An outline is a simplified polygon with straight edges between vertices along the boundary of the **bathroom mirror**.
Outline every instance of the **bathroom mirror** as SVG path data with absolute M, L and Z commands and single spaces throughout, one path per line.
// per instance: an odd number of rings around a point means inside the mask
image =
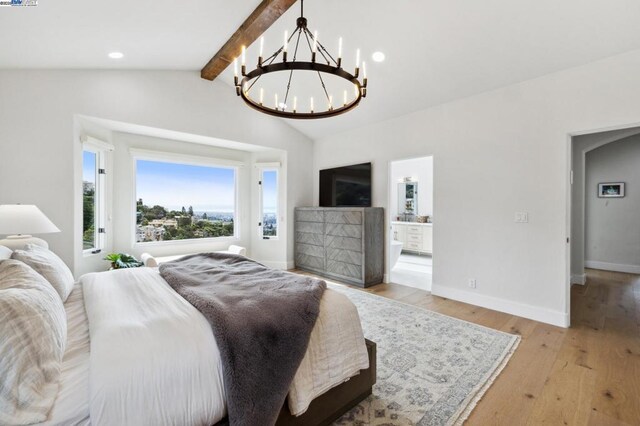
M 398 215 L 416 215 L 418 212 L 418 182 L 410 181 L 398 183 Z

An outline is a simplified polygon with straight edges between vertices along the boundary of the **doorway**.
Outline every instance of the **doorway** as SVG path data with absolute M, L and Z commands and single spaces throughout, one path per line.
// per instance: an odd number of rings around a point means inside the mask
M 390 236 L 387 249 L 389 266 L 388 282 L 419 288 L 427 291 L 431 291 L 433 267 L 433 157 L 427 156 L 416 158 L 392 161 L 389 166 L 389 198 L 388 209 L 390 229 Z
M 595 269 L 640 274 L 640 220 L 637 215 L 640 204 L 640 127 L 628 128 L 571 136 L 571 164 L 572 176 L 571 195 L 570 284 L 583 285 L 587 283 L 587 269 Z

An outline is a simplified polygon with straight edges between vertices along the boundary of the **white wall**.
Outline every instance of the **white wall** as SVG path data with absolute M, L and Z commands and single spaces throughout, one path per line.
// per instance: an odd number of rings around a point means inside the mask
M 592 133 L 572 137 L 572 162 L 571 166 L 573 181 L 571 188 L 571 256 L 570 260 L 571 282 L 577 284 L 586 284 L 585 263 L 585 167 L 586 156 L 589 151 L 632 135 L 640 133 L 640 127 L 629 128 Z
M 568 325 L 569 297 L 569 260 L 566 239 L 569 235 L 569 134 L 640 122 L 640 52 L 636 51 L 565 71 L 322 139 L 314 145 L 316 170 L 333 166 L 338 160 L 340 164 L 373 161 L 373 205 L 387 207 L 387 163 L 392 160 L 430 155 L 434 155 L 434 266 L 433 293 L 439 295 L 559 325 Z M 529 212 L 529 224 L 514 223 L 514 212 Z M 477 289 L 473 290 L 467 286 L 469 278 L 477 278 Z
M 417 214 L 423 216 L 433 216 L 433 157 L 416 158 L 391 162 L 390 180 L 391 203 L 389 207 L 391 211 L 391 217 L 394 218 L 398 216 L 398 185 L 403 182 L 405 177 L 410 177 L 418 182 L 418 210 Z
M 12 70 L 0 72 L 0 204 L 15 203 L 32 203 L 38 205 L 63 232 L 45 236 L 51 247 L 76 271 L 80 271 L 74 256 L 74 246 L 80 237 L 81 228 L 74 229 L 74 218 L 82 217 L 80 205 L 74 206 L 74 193 L 80 190 L 79 158 L 80 152 L 74 133 L 78 131 L 73 117 L 78 114 L 157 128 L 254 144 L 286 151 L 290 163 L 286 212 L 292 218 L 294 205 L 311 205 L 311 169 L 312 141 L 280 120 L 276 120 L 247 108 L 236 96 L 232 88 L 218 81 L 212 83 L 201 79 L 197 72 L 115 71 L 92 71 Z M 284 224 L 289 229 L 285 261 L 293 261 L 292 219 Z
M 624 272 L 640 273 L 640 136 L 636 135 L 603 146 L 586 153 L 586 262 L 587 266 Z M 625 184 L 625 198 L 598 198 L 597 193 L 598 182 L 621 182 Z

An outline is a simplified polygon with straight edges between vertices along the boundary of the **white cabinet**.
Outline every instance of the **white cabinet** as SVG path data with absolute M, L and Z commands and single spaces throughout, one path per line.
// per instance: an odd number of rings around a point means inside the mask
M 394 225 L 392 225 L 393 235 L 393 239 L 397 241 L 404 242 L 406 238 L 406 228 L 402 226 L 398 226 Z
M 432 253 L 433 237 L 433 231 L 432 224 L 413 223 L 401 222 L 392 222 L 392 233 L 394 240 L 399 241 L 403 243 L 403 250 L 430 254 Z

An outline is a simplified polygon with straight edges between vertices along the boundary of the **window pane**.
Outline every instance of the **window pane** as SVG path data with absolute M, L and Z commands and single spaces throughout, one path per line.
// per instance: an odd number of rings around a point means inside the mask
M 235 169 L 229 168 L 189 165 L 147 160 L 137 160 L 136 165 L 137 222 L 136 229 L 136 242 L 144 242 L 178 240 L 234 236 L 235 201 Z
M 277 181 L 277 177 L 278 175 L 276 170 L 264 170 L 262 177 L 262 198 L 263 220 L 263 237 L 277 236 L 277 217 L 278 213 L 277 208 L 278 204 Z
M 96 192 L 97 154 L 89 151 L 83 151 L 83 250 L 91 249 L 96 247 Z

